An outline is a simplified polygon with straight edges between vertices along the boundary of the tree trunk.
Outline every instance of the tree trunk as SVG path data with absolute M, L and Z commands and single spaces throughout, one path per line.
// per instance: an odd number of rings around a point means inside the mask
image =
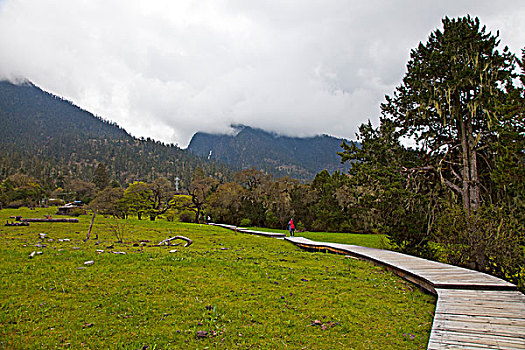
M 480 201 L 478 173 L 477 155 L 476 150 L 472 149 L 472 154 L 470 158 L 470 194 L 469 192 L 470 200 L 470 210 L 475 211 L 479 208 Z
M 459 126 L 461 147 L 462 165 L 461 175 L 462 181 L 462 186 L 461 190 L 462 198 L 464 209 L 469 213 L 471 209 L 470 206 L 470 195 L 469 186 L 470 182 L 469 159 L 469 147 L 466 132 L 466 128 L 465 121 L 459 116 L 458 124 L 460 124 Z
M 475 252 L 475 270 L 484 272 L 487 270 L 486 267 L 486 262 L 485 255 L 486 247 L 483 245 L 477 248 Z
M 199 208 L 197 208 L 196 213 L 195 219 L 195 223 L 199 223 L 200 212 Z
M 480 202 L 480 190 L 478 174 L 477 165 L 477 152 L 475 149 L 476 146 L 472 129 L 472 125 L 469 119 L 469 140 L 470 162 L 470 177 L 469 188 L 470 210 L 475 211 L 479 208 Z

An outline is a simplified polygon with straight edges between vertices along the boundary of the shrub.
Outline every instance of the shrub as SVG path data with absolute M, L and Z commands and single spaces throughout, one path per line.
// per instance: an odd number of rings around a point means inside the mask
M 11 208 L 16 209 L 21 207 L 25 205 L 25 204 L 24 200 L 20 199 L 9 202 L 6 206 L 6 208 Z
M 341 232 L 353 232 L 354 227 L 348 219 L 341 224 L 340 229 Z
M 248 227 L 252 225 L 252 221 L 248 218 L 243 218 L 240 222 L 240 226 L 244 227 Z
M 195 218 L 195 213 L 190 211 L 184 211 L 180 214 L 179 219 L 180 222 L 190 223 L 194 222 Z
M 165 214 L 166 220 L 169 222 L 174 222 L 176 217 L 176 212 L 174 211 L 167 211 Z
M 279 220 L 275 214 L 271 211 L 268 211 L 266 214 L 266 220 L 265 218 L 266 225 L 267 227 L 274 228 L 279 228 Z
M 492 274 L 510 281 L 523 288 L 524 284 L 525 258 L 522 245 L 524 240 L 523 225 L 517 218 L 500 208 L 492 207 L 483 207 L 472 213 L 467 212 L 459 205 L 449 205 L 435 222 L 436 230 L 435 234 L 441 249 L 442 258 L 449 263 L 467 267 Z
M 85 212 L 83 209 L 79 208 L 75 208 L 75 209 L 71 211 L 69 215 L 72 216 L 77 217 L 86 213 Z

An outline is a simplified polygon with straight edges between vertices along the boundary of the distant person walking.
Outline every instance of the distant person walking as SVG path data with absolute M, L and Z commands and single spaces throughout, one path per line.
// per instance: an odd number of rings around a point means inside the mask
M 292 217 L 288 224 L 289 226 L 289 231 L 291 236 L 294 236 L 295 234 L 295 226 L 293 220 L 293 219 Z

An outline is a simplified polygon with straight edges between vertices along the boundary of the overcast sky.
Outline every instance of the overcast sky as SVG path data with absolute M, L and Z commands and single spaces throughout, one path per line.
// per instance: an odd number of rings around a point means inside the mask
M 353 139 L 358 126 L 369 119 L 378 121 L 380 103 L 401 81 L 411 49 L 421 41 L 425 42 L 432 31 L 441 27 L 442 17 L 476 16 L 494 33 L 499 30 L 502 43 L 509 46 L 514 53 L 520 53 L 525 44 L 525 1 L 463 0 L 441 1 L 411 0 L 382 1 L 368 0 L 119 0 L 0 0 L 0 79 L 28 79 L 44 89 L 66 98 L 97 115 L 116 122 L 133 135 L 148 137 L 185 147 L 196 131 L 227 132 L 231 123 L 240 123 L 288 135 L 305 136 L 323 133 Z

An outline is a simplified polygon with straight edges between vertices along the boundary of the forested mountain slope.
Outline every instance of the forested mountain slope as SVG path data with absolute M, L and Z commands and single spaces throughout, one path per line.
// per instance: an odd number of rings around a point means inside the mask
M 168 145 L 149 139 L 134 138 L 116 124 L 108 122 L 76 106 L 68 101 L 44 91 L 29 82 L 18 85 L 5 81 L 0 81 L 0 179 L 20 171 L 32 176 L 41 181 L 44 186 L 53 187 L 70 178 L 77 178 L 90 181 L 96 166 L 101 162 L 105 165 L 111 178 L 123 184 L 138 180 L 148 181 L 161 176 L 173 180 L 177 177 L 181 178 L 183 184 L 188 183 L 194 168 L 198 166 L 204 169 L 205 173 L 220 177 L 231 172 L 228 168 L 194 155 L 174 145 Z
M 233 135 L 219 135 L 199 132 L 194 135 L 189 145 L 188 149 L 198 155 L 205 156 L 243 169 L 252 168 L 275 175 L 279 177 L 287 175 L 291 177 L 303 180 L 312 180 L 317 173 L 325 169 L 331 172 L 338 170 L 345 171 L 349 165 L 342 165 L 336 152 L 341 151 L 342 139 L 325 135 L 305 138 L 283 136 L 242 125 L 234 126 L 237 132 Z

